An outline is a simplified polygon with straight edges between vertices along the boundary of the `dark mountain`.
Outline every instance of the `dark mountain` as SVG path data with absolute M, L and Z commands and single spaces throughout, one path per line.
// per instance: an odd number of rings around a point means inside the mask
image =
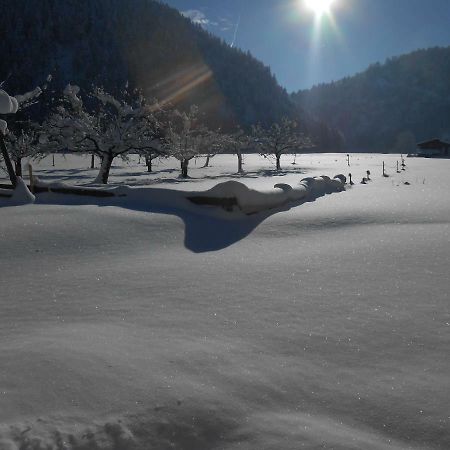
M 52 88 L 59 88 L 70 82 L 88 89 L 94 84 L 102 86 L 110 92 L 117 93 L 128 81 L 132 87 L 141 87 L 149 97 L 153 96 L 181 107 L 195 102 L 211 121 L 228 125 L 236 123 L 246 126 L 258 122 L 267 124 L 285 115 L 290 116 L 298 114 L 287 93 L 277 82 L 270 69 L 247 53 L 234 49 L 182 16 L 179 12 L 159 2 L 146 0 L 0 0 L 0 27 L 2 34 L 0 41 L 0 80 L 7 80 L 5 86 L 11 93 L 22 92 L 42 83 L 49 73 L 53 75 Z
M 450 132 L 450 47 L 414 51 L 410 54 L 389 59 L 383 64 L 375 64 L 360 74 L 328 84 L 323 84 L 308 90 L 298 92 L 292 96 L 296 104 L 318 119 L 338 129 L 343 133 L 347 147 L 353 149 L 389 150 L 405 141 L 419 141 L 435 137 L 448 139 Z

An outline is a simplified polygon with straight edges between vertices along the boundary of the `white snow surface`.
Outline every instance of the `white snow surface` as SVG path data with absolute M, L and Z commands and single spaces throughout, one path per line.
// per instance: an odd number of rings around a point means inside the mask
M 126 196 L 102 199 L 48 193 L 37 195 L 35 204 L 9 207 L 9 199 L 0 197 L 0 450 L 213 449 L 450 449 L 448 397 L 450 365 L 448 355 L 450 331 L 448 264 L 450 257 L 449 160 L 407 159 L 406 172 L 395 173 L 396 155 L 352 154 L 350 169 L 343 154 L 300 155 L 294 167 L 289 156 L 283 158 L 284 171 L 276 175 L 270 162 L 255 155 L 245 155 L 246 174 L 237 176 L 235 156 L 217 155 L 208 169 L 192 164 L 187 181 L 178 179 L 178 161 L 162 161 L 151 175 L 134 159 L 127 163 L 117 161 L 111 172 L 112 191 Z M 32 165 L 43 183 L 89 184 L 95 177 L 87 157 L 57 155 Z M 190 204 L 185 197 L 210 190 L 208 194 L 234 194 L 247 206 L 262 192 L 277 199 L 271 209 L 248 216 L 235 214 Z M 321 176 L 352 172 L 355 185 L 338 194 L 326 195 L 334 181 Z M 317 195 L 298 198 L 314 185 Z M 358 184 L 370 169 L 372 182 Z M 382 177 L 381 161 L 387 164 L 388 178 Z

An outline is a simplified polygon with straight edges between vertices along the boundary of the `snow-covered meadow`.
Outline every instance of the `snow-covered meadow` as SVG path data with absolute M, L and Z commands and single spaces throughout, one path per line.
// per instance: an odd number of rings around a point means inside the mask
M 283 157 L 281 174 L 275 174 L 272 162 L 257 155 L 245 155 L 245 175 L 236 175 L 236 158 L 227 154 L 214 157 L 209 168 L 202 168 L 204 159 L 191 164 L 188 180 L 179 179 L 177 161 L 158 162 L 150 175 L 143 164 L 117 162 L 110 173 L 111 188 L 128 196 L 108 199 L 69 196 L 52 193 L 38 195 L 35 205 L 10 206 L 10 200 L 0 197 L 0 450 L 181 449 L 445 449 L 450 447 L 449 271 L 450 251 L 450 160 L 406 159 L 406 170 L 396 174 L 398 155 L 352 154 L 349 168 L 344 154 L 313 154 Z M 350 173 L 356 183 L 342 192 L 284 204 L 274 209 L 246 216 L 193 205 L 186 209 L 178 191 L 202 192 L 230 179 L 272 194 L 274 184 L 287 184 L 296 188 L 304 177 Z M 55 155 L 55 168 L 50 157 L 32 166 L 41 181 L 89 184 L 98 172 L 89 168 L 89 157 Z M 382 177 L 381 161 L 386 161 L 388 177 Z M 360 184 L 369 169 L 372 181 Z

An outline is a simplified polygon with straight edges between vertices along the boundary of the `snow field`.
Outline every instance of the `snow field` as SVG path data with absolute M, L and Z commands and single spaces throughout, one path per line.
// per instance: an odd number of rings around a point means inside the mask
M 447 393 L 450 389 L 448 361 L 449 327 L 448 279 L 450 206 L 448 200 L 448 161 L 408 159 L 406 172 L 395 174 L 395 155 L 353 155 L 349 171 L 343 155 L 307 155 L 297 158 L 298 168 L 289 167 L 290 159 L 283 161 L 288 170 L 276 177 L 258 156 L 246 156 L 247 176 L 235 178 L 235 157 L 225 155 L 214 158 L 210 169 L 192 168 L 190 181 L 180 183 L 169 162 L 153 175 L 140 174 L 144 167 L 133 164 L 112 170 L 112 181 L 155 191 L 150 202 L 141 193 L 128 205 L 125 198 L 93 201 L 39 194 L 35 205 L 0 208 L 0 288 L 0 448 L 11 449 L 275 449 L 445 449 L 450 445 Z M 352 172 L 356 182 L 370 169 L 373 182 L 296 206 L 229 220 L 163 204 L 174 191 L 204 191 L 223 181 L 236 180 L 257 191 L 269 191 L 280 182 L 297 188 L 302 178 Z M 65 162 L 78 183 L 92 181 L 91 173 L 69 157 Z M 51 168 L 45 161 L 34 169 L 43 180 L 59 179 L 61 167 Z M 381 159 L 387 160 L 389 178 L 381 178 Z M 158 189 L 162 197 L 160 206 L 154 206 Z

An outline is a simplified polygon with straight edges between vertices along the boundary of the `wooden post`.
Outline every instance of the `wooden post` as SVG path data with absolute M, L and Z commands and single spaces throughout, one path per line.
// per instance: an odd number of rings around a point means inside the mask
M 52 157 L 52 167 L 55 167 L 55 156 L 53 152 Z
M 399 163 L 397 159 L 396 163 L 397 169 L 397 173 L 400 173 L 399 167 Z
M 350 185 L 354 185 L 354 182 L 352 180 L 352 175 L 350 172 L 348 176 L 349 176 L 349 183 Z
M 350 156 L 351 155 L 347 154 L 347 162 L 349 168 L 350 166 Z

